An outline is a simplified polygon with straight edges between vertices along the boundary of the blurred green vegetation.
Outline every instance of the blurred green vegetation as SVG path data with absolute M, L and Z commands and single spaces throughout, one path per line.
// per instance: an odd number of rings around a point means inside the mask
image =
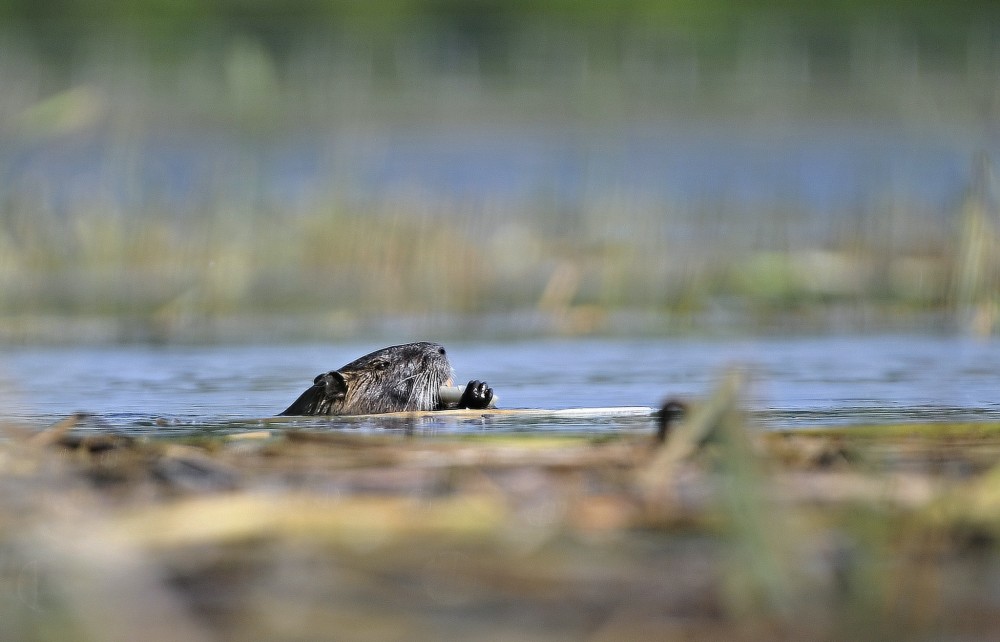
M 987 1 L 954 3 L 937 0 L 862 2 L 855 0 L 830 0 L 808 3 L 785 0 L 713 0 L 702 2 L 687 0 L 620 0 L 612 3 L 593 0 L 474 0 L 395 0 L 391 2 L 366 2 L 362 0 L 293 0 L 289 2 L 268 2 L 260 0 L 214 0 L 206 3 L 187 0 L 102 0 L 95 2 L 68 0 L 40 3 L 23 0 L 6 0 L 0 4 L 0 17 L 4 22 L 46 42 L 57 53 L 56 39 L 62 40 L 63 52 L 92 31 L 114 29 L 134 31 L 145 37 L 168 39 L 183 37 L 210 28 L 229 33 L 253 33 L 279 48 L 286 48 L 294 33 L 317 28 L 342 28 L 378 35 L 402 35 L 418 24 L 431 25 L 438 30 L 455 29 L 485 47 L 500 44 L 527 25 L 540 22 L 570 24 L 612 40 L 618 31 L 638 27 L 690 35 L 720 49 L 731 48 L 731 38 L 748 19 L 777 16 L 791 21 L 811 39 L 845 32 L 861 21 L 888 19 L 934 45 L 955 46 L 956 35 L 996 14 L 995 4 Z
M 464 332 L 486 317 L 488 332 L 661 332 L 705 330 L 710 318 L 737 329 L 957 324 L 987 334 L 997 327 L 1000 291 L 995 180 L 988 156 L 971 163 L 974 150 L 991 150 L 1000 116 L 1000 32 L 993 3 L 889 2 L 594 2 L 312 1 L 104 2 L 0 2 L 0 287 L 0 341 L 67 338 L 160 340 L 236 336 L 325 336 L 364 332 L 373 319 L 397 317 L 440 331 Z M 713 184 L 694 199 L 623 185 L 601 175 L 623 133 L 648 124 L 671 132 L 698 128 L 723 162 L 727 137 L 749 136 L 761 159 L 784 154 L 794 175 L 796 146 L 780 144 L 832 124 L 860 138 L 870 129 L 938 140 L 951 153 L 969 153 L 946 203 L 922 201 L 911 182 L 895 183 L 893 166 L 868 180 L 855 200 L 823 208 L 782 185 L 762 185 L 763 198 L 747 199 L 734 184 Z M 395 141 L 416 134 L 477 145 L 477 140 L 571 141 L 544 158 L 527 196 L 500 188 L 443 188 L 416 180 L 370 184 L 357 168 L 363 158 L 378 167 L 392 167 Z M 313 145 L 296 189 L 276 190 L 272 157 L 300 141 Z M 550 175 L 564 149 L 585 169 L 574 194 L 560 194 Z M 171 183 L 187 163 L 197 163 L 190 184 Z
M 190 60 L 192 53 L 218 54 L 238 42 L 259 45 L 279 71 L 298 64 L 297 55 L 319 43 L 339 42 L 351 48 L 361 44 L 372 52 L 369 70 L 382 77 L 406 76 L 408 71 L 400 66 L 400 46 L 409 54 L 432 52 L 443 67 L 470 65 L 487 76 L 519 78 L 539 54 L 572 63 L 576 48 L 584 47 L 591 61 L 610 70 L 626 63 L 637 49 L 654 63 L 691 52 L 707 72 L 726 70 L 744 56 L 747 45 L 772 50 L 791 44 L 786 53 L 804 58 L 812 72 L 836 78 L 848 75 L 857 61 L 851 58 L 852 43 L 867 31 L 891 50 L 897 38 L 918 52 L 921 65 L 946 68 L 968 64 L 970 36 L 986 42 L 995 37 L 1000 10 L 991 2 L 946 2 L 939 0 L 863 2 L 843 0 L 809 3 L 773 0 L 695 2 L 691 0 L 622 0 L 614 3 L 591 0 L 473 0 L 395 0 L 391 2 L 367 2 L 360 0 L 294 0 L 286 3 L 261 0 L 159 0 L 83 2 L 68 0 L 40 3 L 23 0 L 0 1 L 1 30 L 54 66 L 69 70 L 99 42 L 133 43 L 156 64 L 175 64 Z M 538 34 L 549 46 L 538 48 Z

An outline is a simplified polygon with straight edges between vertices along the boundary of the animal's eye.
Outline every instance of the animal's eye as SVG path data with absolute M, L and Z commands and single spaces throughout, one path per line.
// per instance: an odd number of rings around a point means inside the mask
M 440 347 L 438 351 L 440 355 L 445 355 L 446 353 L 445 349 L 442 347 Z

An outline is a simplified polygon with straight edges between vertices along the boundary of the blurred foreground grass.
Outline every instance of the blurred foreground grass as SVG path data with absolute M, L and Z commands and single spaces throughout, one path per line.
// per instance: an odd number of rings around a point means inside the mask
M 878 429 L 758 434 L 738 411 L 739 380 L 731 379 L 659 445 L 650 434 L 540 437 L 532 434 L 441 436 L 386 431 L 385 435 L 303 431 L 276 424 L 237 434 L 175 441 L 135 439 L 88 429 L 83 417 L 34 435 L 8 427 L 0 454 L 0 622 L 11 639 L 407 639 L 857 639 L 980 639 L 993 633 L 1000 603 L 994 590 L 1000 571 L 996 512 L 1000 429 L 995 425 L 882 427 Z

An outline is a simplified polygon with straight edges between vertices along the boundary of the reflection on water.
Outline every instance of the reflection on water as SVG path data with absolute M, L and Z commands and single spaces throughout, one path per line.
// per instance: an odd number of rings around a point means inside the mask
M 458 379 L 483 378 L 497 389 L 503 407 L 560 409 L 584 407 L 656 406 L 667 396 L 696 398 L 709 392 L 720 373 L 731 365 L 746 367 L 753 373 L 749 406 L 761 423 L 772 428 L 865 422 L 1000 419 L 1000 342 L 941 336 L 884 336 L 715 340 L 657 339 L 642 340 L 600 339 L 528 341 L 503 343 L 449 343 L 449 354 Z M 339 366 L 378 346 L 369 344 L 267 345 L 194 347 L 151 347 L 6 348 L 0 355 L 2 417 L 41 426 L 79 410 L 93 415 L 89 425 L 114 427 L 142 433 L 187 431 L 209 425 L 235 431 L 260 426 L 236 420 L 270 417 L 288 405 L 319 372 Z M 472 420 L 431 419 L 418 426 L 422 432 L 491 429 L 602 430 L 649 426 L 648 417 L 552 418 Z M 360 429 L 380 429 L 383 423 L 357 420 L 336 424 Z M 331 426 L 326 420 L 313 425 Z

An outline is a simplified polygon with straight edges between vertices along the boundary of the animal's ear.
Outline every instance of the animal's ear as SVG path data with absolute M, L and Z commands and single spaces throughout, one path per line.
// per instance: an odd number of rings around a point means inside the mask
M 314 380 L 314 385 L 322 387 L 326 398 L 336 400 L 343 399 L 346 395 L 348 388 L 347 383 L 342 374 L 337 371 L 331 371 L 317 376 Z

